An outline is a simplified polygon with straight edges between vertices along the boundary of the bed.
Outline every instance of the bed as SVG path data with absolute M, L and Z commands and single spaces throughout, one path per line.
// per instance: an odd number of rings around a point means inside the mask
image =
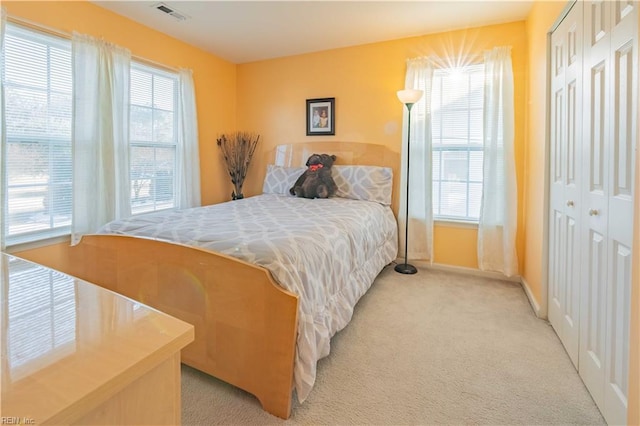
M 270 156 L 261 195 L 185 211 L 146 215 L 110 223 L 97 234 L 83 237 L 82 242 L 70 250 L 73 270 L 65 271 L 110 289 L 195 325 L 195 341 L 182 351 L 182 362 L 254 394 L 265 410 L 281 418 L 290 417 L 293 389 L 301 403 L 310 392 L 315 379 L 316 361 L 329 353 L 330 338 L 349 323 L 355 305 L 382 269 L 397 257 L 397 227 L 392 209 L 395 201 L 391 196 L 398 156 L 382 146 L 366 144 L 322 143 L 278 146 Z M 338 196 L 321 200 L 305 200 L 285 193 L 302 170 L 301 166 L 312 152 L 325 152 L 337 155 L 334 176 L 339 187 Z

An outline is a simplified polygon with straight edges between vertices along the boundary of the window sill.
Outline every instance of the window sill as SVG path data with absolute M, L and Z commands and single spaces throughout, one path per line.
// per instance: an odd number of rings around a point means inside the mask
M 479 225 L 478 222 L 466 221 L 461 220 L 445 219 L 434 219 L 434 224 L 439 226 L 455 228 L 473 229 L 477 229 Z
M 70 245 L 71 238 L 69 234 L 65 234 L 37 240 L 37 241 L 22 242 L 10 243 L 7 245 L 6 252 L 10 254 L 16 253 L 28 250 L 36 249 L 51 245 L 63 243 L 69 243 Z

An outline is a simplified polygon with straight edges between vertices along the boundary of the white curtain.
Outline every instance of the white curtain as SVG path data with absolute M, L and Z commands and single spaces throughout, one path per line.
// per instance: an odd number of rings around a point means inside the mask
M 407 61 L 407 69 L 405 83 L 405 88 L 423 90 L 423 96 L 411 109 L 409 182 L 408 231 L 407 258 L 416 259 L 433 261 L 433 220 L 432 197 L 432 151 L 430 109 L 433 68 L 428 58 L 415 58 Z M 399 215 L 398 220 L 399 230 L 400 254 L 404 256 L 405 239 L 406 197 L 407 143 L 407 126 L 408 112 L 405 106 L 404 108 L 401 172 L 401 191 Z
M 191 70 L 181 69 L 179 73 L 179 114 L 177 162 L 177 172 L 179 193 L 178 208 L 182 209 L 201 206 L 200 181 L 199 148 L 197 114 L 194 83 Z
M 514 149 L 514 111 L 513 76 L 510 47 L 498 47 L 485 53 L 484 146 L 483 194 L 478 233 L 478 262 L 481 270 L 502 272 L 506 277 L 518 274 L 518 265 L 516 249 L 517 213 L 517 190 Z
M 6 170 L 4 158 L 6 150 L 6 130 L 5 126 L 4 81 L 4 71 L 5 53 L 4 49 L 5 43 L 5 34 L 7 19 L 5 8 L 0 8 L 0 200 L 5 200 L 5 182 Z M 0 207 L 0 250 L 4 251 L 6 247 L 5 244 L 5 232 L 4 209 Z
M 73 201 L 72 244 L 77 244 L 85 233 L 93 233 L 109 221 L 129 216 L 131 212 L 130 199 L 129 158 L 129 97 L 130 51 L 90 36 L 74 33 L 72 38 L 73 86 L 74 95 L 73 114 Z

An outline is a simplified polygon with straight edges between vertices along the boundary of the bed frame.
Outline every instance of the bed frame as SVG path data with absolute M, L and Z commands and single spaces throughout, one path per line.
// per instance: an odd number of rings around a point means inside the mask
M 279 286 L 266 269 L 219 253 L 184 245 L 136 237 L 109 235 L 88 235 L 77 245 L 69 249 L 69 260 L 61 263 L 67 265 L 65 272 L 129 297 L 194 325 L 196 340 L 181 351 L 182 362 L 247 391 L 256 396 L 266 411 L 285 419 L 290 416 L 292 399 L 293 371 L 296 344 L 298 297 Z M 315 152 L 337 154 L 337 164 L 382 165 L 394 169 L 394 190 L 398 180 L 399 155 L 380 145 L 353 143 L 321 142 L 277 146 L 269 156 L 275 164 L 290 166 L 304 165 L 308 156 Z

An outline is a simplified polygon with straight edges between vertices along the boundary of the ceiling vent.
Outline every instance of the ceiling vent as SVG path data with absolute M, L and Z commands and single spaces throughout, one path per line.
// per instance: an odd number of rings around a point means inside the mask
M 175 8 L 171 7 L 164 3 L 158 3 L 151 6 L 154 8 L 172 17 L 178 21 L 182 21 L 186 20 L 190 18 L 189 16 L 183 13 L 176 10 Z

